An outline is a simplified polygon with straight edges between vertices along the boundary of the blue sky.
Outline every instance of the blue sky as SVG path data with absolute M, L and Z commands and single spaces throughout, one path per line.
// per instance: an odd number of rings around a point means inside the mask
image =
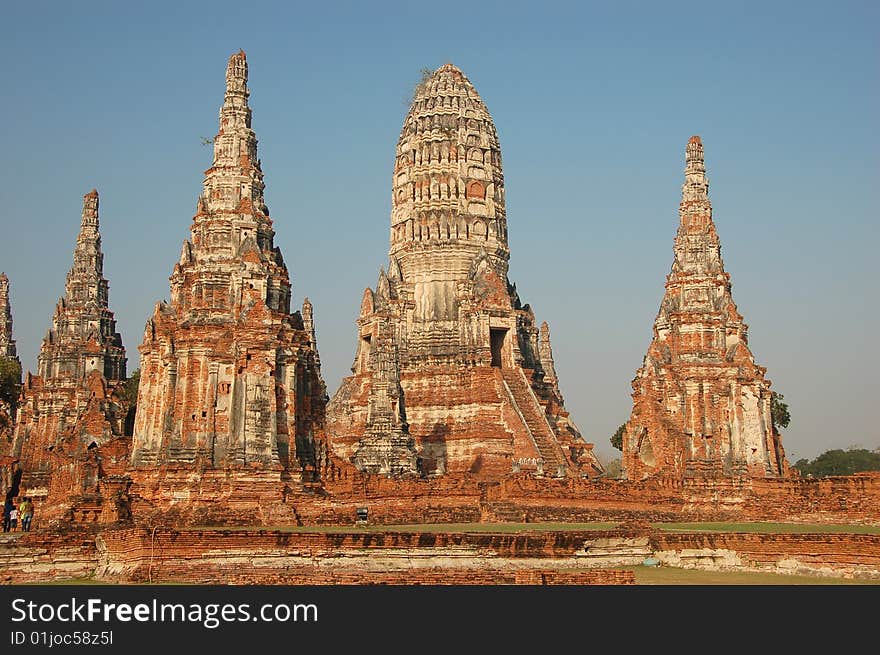
M 783 439 L 791 460 L 850 445 L 880 448 L 876 414 L 877 373 L 878 187 L 878 34 L 880 5 L 868 2 L 532 3 L 266 3 L 207 3 L 29 2 L 6 6 L 0 32 L 0 54 L 4 63 L 0 171 L 0 268 L 10 276 L 16 336 L 24 366 L 31 370 L 71 261 L 84 193 L 97 186 L 110 299 L 134 370 L 144 324 L 156 301 L 168 297 L 168 278 L 188 229 L 212 150 L 200 140 L 216 134 L 227 57 L 241 47 L 248 53 L 252 105 L 271 216 L 293 281 L 294 303 L 312 299 L 326 381 L 333 392 L 355 357 L 355 320 L 361 295 L 387 259 L 391 177 L 395 145 L 419 70 L 451 61 L 461 67 L 478 89 L 497 123 L 504 159 L 511 254 L 510 277 L 539 319 L 550 323 L 561 386 L 573 417 L 604 458 L 615 454 L 607 439 L 630 413 L 631 380 L 645 353 L 671 261 L 687 138 L 698 133 L 704 141 L 716 222 L 736 301 L 749 326 L 752 351 L 790 407 L 793 420 Z

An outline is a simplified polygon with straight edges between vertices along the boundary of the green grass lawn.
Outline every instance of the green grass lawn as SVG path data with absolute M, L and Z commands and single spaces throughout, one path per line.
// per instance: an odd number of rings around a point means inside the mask
M 765 572 L 713 571 L 667 567 L 655 567 L 635 566 L 637 567 L 622 567 L 634 571 L 638 585 L 867 585 L 880 585 L 880 580 L 859 580 L 813 576 L 780 574 Z
M 751 523 L 696 522 L 692 523 L 658 523 L 653 525 L 661 529 L 671 531 L 700 532 L 704 531 L 715 532 L 737 532 L 789 534 L 794 533 L 836 533 L 859 534 L 880 534 L 880 526 L 874 525 L 842 524 L 808 524 L 751 522 Z

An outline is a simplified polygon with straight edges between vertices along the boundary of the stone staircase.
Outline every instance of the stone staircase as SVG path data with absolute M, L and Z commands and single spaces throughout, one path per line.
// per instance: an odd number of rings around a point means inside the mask
M 529 385 L 522 370 L 518 368 L 501 369 L 501 374 L 506 388 L 516 408 L 523 419 L 543 461 L 543 474 L 552 477 L 564 477 L 566 468 L 564 458 L 556 442 L 556 438 L 548 422 L 545 414 L 537 398 Z

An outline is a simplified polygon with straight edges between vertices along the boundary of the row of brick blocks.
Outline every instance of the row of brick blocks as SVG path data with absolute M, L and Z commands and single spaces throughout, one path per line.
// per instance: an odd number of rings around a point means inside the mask
M 739 567 L 749 569 L 772 568 L 787 560 L 809 568 L 880 577 L 880 534 L 822 534 L 680 533 L 662 532 L 646 527 L 614 530 L 537 532 L 515 534 L 399 532 L 296 533 L 266 530 L 183 530 L 131 528 L 106 530 L 97 534 L 74 530 L 67 533 L 33 533 L 0 542 L 0 582 L 13 584 L 92 576 L 108 582 L 183 582 L 209 584 L 403 584 L 407 585 L 522 584 L 634 584 L 632 571 L 612 567 L 637 564 L 645 557 L 659 553 L 689 555 L 727 553 L 740 561 Z

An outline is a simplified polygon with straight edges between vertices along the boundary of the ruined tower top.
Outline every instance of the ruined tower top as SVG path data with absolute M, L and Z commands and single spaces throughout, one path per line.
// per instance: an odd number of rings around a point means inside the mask
M 82 215 L 81 232 L 97 233 L 99 226 L 98 214 L 99 200 L 99 195 L 96 189 L 92 189 L 90 192 L 84 195 L 84 199 Z
M 4 357 L 17 359 L 16 343 L 13 338 L 13 323 L 11 309 L 11 304 L 9 298 L 9 282 L 5 273 L 0 273 L 0 357 Z
M 230 57 L 226 70 L 226 91 L 219 115 L 219 129 L 213 140 L 213 158 L 211 167 L 206 170 L 203 186 L 191 227 L 191 238 L 184 242 L 179 260 L 171 277 L 172 305 L 194 320 L 215 320 L 222 316 L 238 315 L 250 296 L 261 297 L 271 310 L 288 314 L 290 297 L 289 275 L 279 251 L 274 244 L 274 232 L 264 199 L 263 173 L 257 154 L 257 138 L 251 126 L 251 110 L 248 104 L 246 53 L 240 51 Z
M 506 276 L 509 257 L 500 146 L 495 126 L 486 106 L 468 78 L 454 65 L 447 63 L 422 80 L 417 86 L 398 141 L 392 189 L 391 242 L 390 254 L 393 261 L 397 259 L 404 277 L 408 277 L 414 258 L 442 259 L 447 263 L 434 266 L 435 270 L 446 268 L 452 276 L 459 277 L 450 267 L 467 271 L 472 260 L 483 250 L 499 276 Z
M 226 89 L 223 103 L 219 113 L 219 130 L 213 141 L 214 149 L 212 166 L 205 173 L 203 201 L 199 202 L 199 215 L 219 211 L 235 212 L 240 206 L 247 211 L 250 202 L 263 219 L 268 219 L 268 211 L 263 200 L 263 176 L 257 156 L 257 138 L 251 127 L 252 113 L 248 103 L 249 91 L 247 86 L 248 70 L 245 53 L 241 50 L 230 57 L 226 71 Z
M 84 195 L 81 224 L 73 255 L 73 262 L 65 280 L 65 295 L 58 301 L 51 326 L 44 338 L 38 358 L 38 374 L 44 378 L 69 377 L 75 380 L 82 378 L 92 370 L 99 370 L 107 380 L 123 380 L 126 376 L 126 357 L 120 334 L 116 330 L 116 321 L 109 307 L 109 284 L 103 273 L 103 257 L 99 227 L 99 193 L 94 189 Z
M 709 181 L 706 175 L 703 145 L 699 136 L 692 136 L 687 143 L 685 158 L 685 178 L 682 188 L 682 197 L 679 209 L 680 222 L 674 245 L 675 256 L 667 287 L 674 286 L 681 276 L 716 276 L 724 283 L 729 282 L 729 275 L 725 272 L 721 252 L 721 245 L 712 216 L 712 206 L 708 195 Z M 675 304 L 682 302 L 689 304 L 686 299 L 678 299 Z
M 682 186 L 682 199 L 680 209 L 681 222 L 695 222 L 697 227 L 705 227 L 711 220 L 711 205 L 708 198 L 709 181 L 706 174 L 703 145 L 699 136 L 692 136 L 687 143 L 686 150 L 685 182 Z
M 247 95 L 248 93 L 246 85 L 248 76 L 248 71 L 246 55 L 242 49 L 238 53 L 231 55 L 228 62 L 226 75 L 227 93 L 237 93 Z
M 103 276 L 103 254 L 101 248 L 101 236 L 99 230 L 99 193 L 94 189 L 83 196 L 83 204 L 81 224 L 74 252 L 73 264 L 67 276 L 65 287 L 66 300 L 74 304 L 81 305 L 90 300 L 95 300 L 99 306 L 107 307 L 108 285 Z

